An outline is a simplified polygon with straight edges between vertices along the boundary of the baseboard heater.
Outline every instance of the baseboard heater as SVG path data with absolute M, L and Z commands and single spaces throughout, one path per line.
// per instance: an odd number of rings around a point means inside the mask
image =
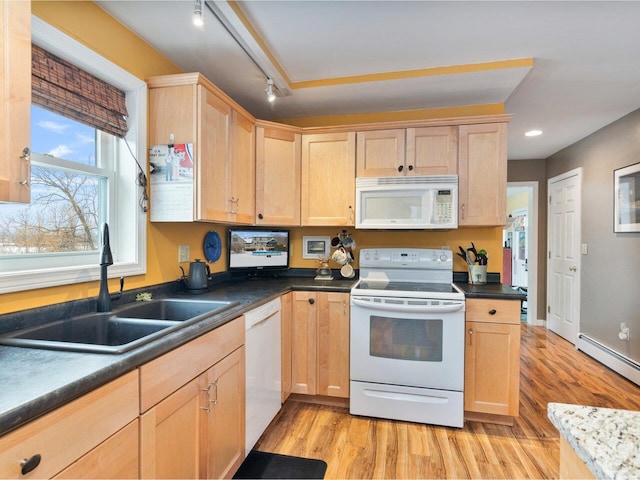
M 640 386 L 640 363 L 627 357 L 583 333 L 579 333 L 577 341 L 575 345 L 577 349 L 582 351 L 626 378 Z

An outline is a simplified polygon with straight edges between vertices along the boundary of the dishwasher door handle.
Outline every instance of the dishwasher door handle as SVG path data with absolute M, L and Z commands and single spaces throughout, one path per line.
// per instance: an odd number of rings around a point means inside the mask
M 281 310 L 277 310 L 268 315 L 264 317 L 257 317 L 254 319 L 250 319 L 250 320 L 246 325 L 246 330 L 248 330 L 252 328 L 265 322 L 274 316 L 278 314 L 280 314 Z

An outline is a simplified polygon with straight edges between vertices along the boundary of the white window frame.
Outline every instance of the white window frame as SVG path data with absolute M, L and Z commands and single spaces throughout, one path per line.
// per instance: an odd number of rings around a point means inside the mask
M 141 166 L 146 169 L 147 141 L 147 87 L 145 82 L 38 18 L 32 15 L 32 41 L 57 56 L 68 61 L 125 92 L 129 130 L 125 138 Z M 147 218 L 139 206 L 141 189 L 135 184 L 139 169 L 124 142 L 118 142 L 121 150 L 119 154 L 120 161 L 116 170 L 115 195 L 110 201 L 110 244 L 115 263 L 107 269 L 110 278 L 146 274 L 146 240 Z M 40 268 L 6 271 L 0 268 L 0 293 L 5 293 L 95 281 L 100 279 L 99 254 L 89 255 L 85 265 L 57 267 L 44 261 Z

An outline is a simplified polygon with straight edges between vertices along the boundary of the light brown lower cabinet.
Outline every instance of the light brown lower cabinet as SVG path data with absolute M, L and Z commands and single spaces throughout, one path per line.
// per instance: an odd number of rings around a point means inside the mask
M 520 332 L 520 301 L 487 299 L 467 299 L 466 304 L 465 386 L 464 397 L 465 419 L 481 418 L 483 414 L 496 419 L 500 416 L 511 417 L 519 416 Z
M 141 401 L 143 406 L 159 396 L 164 397 L 141 414 L 141 463 L 140 473 L 142 478 L 231 478 L 244 459 L 245 417 L 245 380 L 244 317 L 240 317 L 156 359 L 141 367 Z
M 5 435 L 0 438 L 0 478 L 88 478 L 136 478 L 138 459 L 138 370 L 129 373 Z M 25 474 L 21 473 L 25 461 L 34 464 L 38 455 L 40 459 L 39 464 Z
M 349 328 L 350 306 L 348 293 L 294 291 L 292 302 L 292 393 L 318 395 L 345 398 L 349 398 Z

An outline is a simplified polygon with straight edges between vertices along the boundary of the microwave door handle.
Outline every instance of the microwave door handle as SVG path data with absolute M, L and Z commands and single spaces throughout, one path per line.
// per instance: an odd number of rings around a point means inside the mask
M 365 307 L 371 310 L 376 310 L 391 311 L 400 313 L 404 312 L 415 313 L 450 313 L 459 311 L 464 309 L 464 302 L 444 305 L 404 305 L 377 303 L 375 304 L 371 302 L 352 297 L 351 301 L 355 305 Z

